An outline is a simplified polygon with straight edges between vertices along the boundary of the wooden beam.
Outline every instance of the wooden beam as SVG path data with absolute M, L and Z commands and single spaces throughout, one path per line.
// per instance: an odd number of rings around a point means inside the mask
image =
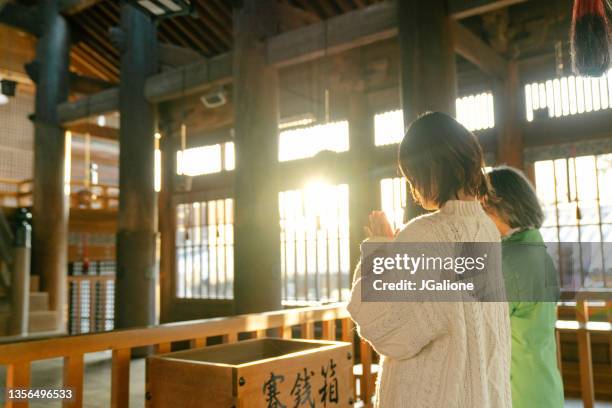
M 232 64 L 233 58 L 231 53 L 227 53 L 203 61 L 185 66 L 178 69 L 151 76 L 146 80 L 145 91 L 145 95 L 148 101 L 153 102 L 160 102 L 204 91 L 208 89 L 212 86 L 226 84 L 232 82 Z
M 70 75 L 70 87 L 72 92 L 90 94 L 95 93 L 111 88 L 113 84 L 99 79 L 81 75 L 71 72 Z
M 104 126 L 99 126 L 95 124 L 91 123 L 73 123 L 65 127 L 65 129 L 73 133 L 78 134 L 88 134 L 93 137 L 117 141 L 119 137 L 119 130 L 115 128 Z
M 480 38 L 458 22 L 451 20 L 450 25 L 454 42 L 454 48 L 457 53 L 466 59 L 471 62 L 488 75 L 501 79 L 505 78 L 507 74 L 507 62 L 494 50 Z
M 61 9 L 63 14 L 70 15 L 76 14 L 83 11 L 88 8 L 100 2 L 100 0 L 61 0 Z
M 310 24 L 318 23 L 322 20 L 318 15 L 314 13 L 295 6 L 289 3 L 279 2 L 277 6 L 279 9 L 279 18 L 282 31 L 294 30 Z
M 328 20 L 274 36 L 267 41 L 266 50 L 268 63 L 280 67 L 308 61 L 397 36 L 397 19 L 395 11 L 395 3 L 390 1 L 372 5 Z M 204 91 L 213 86 L 232 83 L 232 53 L 228 53 L 148 77 L 144 92 L 148 101 L 156 103 L 170 100 Z M 488 47 L 473 34 L 461 27 L 455 27 L 459 37 L 455 50 L 465 57 L 479 62 L 487 71 L 494 72 L 496 76 L 502 74 L 503 60 Z M 502 2 L 488 2 L 495 3 L 495 7 L 500 7 Z M 483 52 L 485 56 L 481 58 L 478 52 Z M 116 110 L 116 105 L 111 110 Z
M 164 66 L 169 66 L 173 68 L 195 63 L 196 62 L 202 62 L 206 60 L 204 56 L 190 48 L 178 46 L 173 44 L 165 43 L 160 43 L 158 46 L 158 55 L 159 63 Z
M 461 19 L 490 12 L 528 1 L 529 0 L 450 0 L 448 6 L 450 15 L 455 19 Z
M 29 7 L 16 3 L 12 2 L 3 6 L 0 10 L 0 23 L 14 27 L 39 37 L 42 33 L 41 20 L 39 9 L 36 7 Z
M 114 87 L 87 97 L 81 98 L 71 102 L 64 102 L 58 106 L 58 114 L 60 122 L 64 124 L 77 121 L 81 119 L 96 115 L 117 111 L 119 104 L 119 92 L 118 88 Z
M 397 25 L 395 11 L 395 4 L 391 2 L 384 2 L 362 9 L 347 13 L 313 25 L 283 33 L 269 39 L 267 46 L 267 57 L 269 63 L 280 67 L 307 61 L 355 48 L 396 36 L 397 32 Z

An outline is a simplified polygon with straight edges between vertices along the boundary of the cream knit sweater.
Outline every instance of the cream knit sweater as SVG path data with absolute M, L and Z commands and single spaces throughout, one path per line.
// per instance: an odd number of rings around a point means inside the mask
M 509 379 L 510 345 L 509 316 L 506 303 L 446 302 L 361 302 L 361 278 L 356 276 L 348 309 L 361 337 L 368 341 L 381 356 L 381 370 L 378 375 L 376 395 L 376 407 L 386 408 L 419 407 L 503 408 L 511 406 L 511 391 Z M 414 219 L 403 228 L 396 240 L 402 242 L 496 242 L 500 240 L 499 233 L 478 202 L 449 201 L 437 212 Z

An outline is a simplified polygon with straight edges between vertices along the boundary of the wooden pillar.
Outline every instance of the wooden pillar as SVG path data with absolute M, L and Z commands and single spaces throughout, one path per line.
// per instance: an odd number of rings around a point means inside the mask
M 419 115 L 427 111 L 439 111 L 454 115 L 455 111 L 456 89 L 456 71 L 455 56 L 449 18 L 447 14 L 444 0 L 405 0 L 396 2 L 398 10 L 398 39 L 400 44 L 401 78 L 401 96 L 404 118 L 406 126 Z
M 235 304 L 237 313 L 258 312 L 281 308 L 282 286 L 280 268 L 280 236 L 278 202 L 278 74 L 275 68 L 267 65 L 266 56 L 265 38 L 275 34 L 277 26 L 276 2 L 272 0 L 243 0 L 240 8 L 234 9 L 234 90 L 236 167 L 235 172 Z
M 500 164 L 506 164 L 520 169 L 524 169 L 523 155 L 523 130 L 522 126 L 524 119 L 520 117 L 525 113 L 523 93 L 520 86 L 519 66 L 517 61 L 510 61 L 508 64 L 508 71 L 505 81 L 497 87 L 495 99 L 496 123 L 498 124 L 497 155 L 497 162 Z
M 360 259 L 360 244 L 366 238 L 363 227 L 368 225 L 368 215 L 374 208 L 378 208 L 380 204 L 375 204 L 373 199 L 380 195 L 372 193 L 381 188 L 370 174 L 372 154 L 374 147 L 374 119 L 369 104 L 363 80 L 364 74 L 359 70 L 359 77 L 354 78 L 352 88 L 349 94 L 349 110 L 348 114 L 350 155 L 351 155 L 350 168 L 349 213 L 350 225 L 351 281 L 353 273 Z M 359 60 L 355 64 L 360 67 L 366 66 L 364 62 Z
M 403 0 L 396 2 L 398 11 L 398 37 L 400 48 L 400 68 L 401 98 L 404 117 L 404 122 L 406 127 L 421 114 L 428 111 L 440 111 L 454 116 L 457 90 L 455 56 L 452 37 L 451 22 L 448 16 L 444 0 Z M 412 199 L 408 193 L 407 202 L 406 221 L 424 212 Z
M 176 138 L 171 136 L 173 131 L 167 110 L 167 104 L 161 104 L 159 108 L 160 120 L 160 127 L 162 131 L 162 137 L 160 141 L 161 159 L 161 189 L 158 200 L 159 208 L 159 229 L 161 241 L 160 262 L 160 323 L 172 321 L 172 300 L 174 296 L 173 275 L 175 271 L 175 255 L 176 215 L 176 209 L 173 203 L 173 194 L 175 186 L 176 172 Z
M 66 140 L 65 133 L 58 120 L 57 105 L 68 100 L 69 84 L 69 57 L 70 43 L 68 22 L 60 13 L 61 1 L 57 0 L 42 1 L 43 34 L 37 45 L 36 58 L 29 71 L 37 84 L 34 123 L 35 128 L 34 155 L 32 269 L 33 273 L 40 276 L 43 289 L 49 293 L 49 307 L 57 313 L 57 329 L 65 329 L 65 311 L 67 287 L 66 275 L 67 267 L 68 202 L 65 187 Z
M 122 44 L 120 44 L 121 60 L 119 93 L 120 127 L 119 141 L 120 149 L 119 166 L 120 170 L 119 185 L 120 190 L 117 241 L 117 265 L 118 269 L 116 285 L 115 315 L 117 329 L 156 324 L 156 227 L 157 205 L 154 183 L 155 107 L 145 99 L 144 90 L 145 81 L 148 76 L 157 73 L 156 40 L 156 26 L 148 15 L 128 3 L 121 3 L 121 16 Z

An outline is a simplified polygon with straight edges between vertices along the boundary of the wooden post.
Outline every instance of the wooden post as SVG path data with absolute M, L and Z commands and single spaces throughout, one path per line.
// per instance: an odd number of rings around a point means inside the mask
M 278 74 L 276 68 L 267 65 L 265 39 L 276 32 L 276 2 L 272 0 L 244 0 L 241 7 L 234 10 L 234 50 L 233 55 L 236 163 L 235 178 L 235 304 L 237 313 L 248 313 L 281 309 L 280 236 L 278 202 Z
M 8 366 L 7 367 L 5 384 L 7 389 L 9 388 L 18 389 L 29 389 L 31 379 L 30 362 L 23 362 L 21 363 L 15 363 Z M 26 400 L 19 400 L 5 403 L 5 408 L 27 408 L 30 403 Z
M 34 151 L 33 216 L 32 269 L 33 273 L 40 276 L 43 289 L 49 293 L 49 307 L 57 313 L 57 329 L 64 329 L 67 284 L 66 280 L 67 260 L 68 204 L 65 188 L 66 138 L 58 118 L 57 105 L 67 100 L 69 91 L 69 59 L 70 43 L 68 22 L 60 13 L 61 0 L 49 0 L 41 3 L 43 23 L 43 35 L 38 41 L 36 57 L 30 71 L 37 85 L 34 121 L 35 131 Z
M 444 0 L 423 1 L 419 0 L 407 0 L 396 2 L 398 9 L 398 35 L 400 45 L 401 77 L 401 97 L 405 123 L 407 125 L 419 115 L 427 111 L 440 111 L 451 115 L 455 114 L 456 86 L 456 68 L 450 19 L 447 14 Z
M 352 81 L 349 100 L 349 141 L 351 158 L 350 165 L 351 182 L 349 192 L 350 246 L 351 266 L 349 287 L 351 287 L 353 274 L 360 259 L 360 244 L 366 237 L 362 228 L 368 224 L 368 216 L 371 210 L 379 207 L 372 200 L 379 195 L 371 193 L 380 188 L 370 175 L 372 153 L 374 149 L 374 119 L 367 98 L 364 81 L 365 74 L 360 68 Z M 358 58 L 354 63 L 359 67 L 365 66 L 365 62 Z
M 576 318 L 580 326 L 577 332 L 577 339 L 581 395 L 584 408 L 593 408 L 595 400 L 594 393 L 594 383 L 592 362 L 591 341 L 590 333 L 587 328 L 587 324 L 589 320 L 589 310 L 587 302 L 583 299 L 578 299 L 576 303 Z
M 69 401 L 65 401 L 61 404 L 63 408 L 79 408 L 83 406 L 83 398 L 84 364 L 84 358 L 83 354 L 77 354 L 64 357 L 63 376 L 63 387 L 71 389 L 74 397 Z
M 523 120 L 520 115 L 525 113 L 523 94 L 521 91 L 520 83 L 519 66 L 517 61 L 510 61 L 508 64 L 508 71 L 505 82 L 498 87 L 495 100 L 496 113 L 496 123 L 498 123 L 497 160 L 498 164 L 506 164 L 520 169 L 524 169 L 523 155 L 523 131 L 522 126 Z
M 162 103 L 159 109 L 162 133 L 160 142 L 161 158 L 161 189 L 158 200 L 159 208 L 159 229 L 161 241 L 160 262 L 160 323 L 172 321 L 172 299 L 174 299 L 174 286 L 173 286 L 175 266 L 176 209 L 172 201 L 176 174 L 176 140 L 172 135 L 172 127 L 165 110 L 166 106 Z
M 10 293 L 11 305 L 11 318 L 9 319 L 8 332 L 9 335 L 15 335 L 24 336 L 28 334 L 30 291 L 30 270 L 31 248 L 31 227 L 25 217 L 21 217 L 19 225 L 17 227 L 14 243 L 14 254 L 11 281 L 11 289 Z M 19 215 L 25 215 L 23 212 Z
M 454 116 L 457 90 L 455 56 L 450 19 L 447 13 L 444 0 L 404 0 L 396 2 L 398 10 L 398 36 L 400 47 L 400 66 L 401 98 L 405 125 L 406 127 L 421 114 L 428 111 L 440 111 Z M 423 209 L 414 202 L 408 193 L 407 202 L 406 221 L 422 213 Z
M 111 407 L 116 408 L 127 407 L 129 403 L 130 363 L 130 349 L 118 349 L 113 351 L 112 357 L 111 378 Z
M 120 151 L 119 164 L 120 168 L 119 185 L 120 190 L 117 241 L 117 271 L 115 312 L 117 328 L 124 328 L 149 325 L 157 323 L 156 308 L 156 221 L 157 211 L 156 194 L 154 190 L 154 169 L 155 107 L 145 99 L 144 91 L 145 81 L 147 77 L 157 72 L 156 43 L 156 26 L 148 15 L 128 3 L 121 3 L 121 29 L 123 33 L 123 42 L 120 46 L 121 58 L 121 80 L 119 88 L 120 130 L 119 137 Z
M 360 353 L 362 368 L 362 376 L 360 384 L 360 395 L 365 407 L 371 407 L 372 405 L 371 399 L 374 394 L 374 385 L 372 379 L 372 350 L 369 344 L 363 338 L 360 342 Z

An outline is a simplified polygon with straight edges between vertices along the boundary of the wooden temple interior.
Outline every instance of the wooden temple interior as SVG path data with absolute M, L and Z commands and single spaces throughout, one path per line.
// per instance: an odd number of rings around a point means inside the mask
M 406 125 L 424 111 L 449 112 L 476 135 L 484 150 L 487 166 L 506 164 L 522 169 L 535 186 L 547 217 L 542 232 L 547 242 L 601 242 L 602 257 L 612 239 L 612 71 L 597 78 L 580 77 L 571 70 L 569 39 L 572 0 L 192 0 L 140 1 L 106 0 L 0 0 L 0 336 L 0 388 L 69 387 L 76 393 L 62 407 L 151 406 L 143 356 L 267 338 L 349 341 L 351 403 L 371 407 L 379 356 L 356 335 L 345 306 L 369 212 L 381 208 L 397 227 L 410 217 L 412 202 L 397 168 L 397 147 Z M 558 303 L 557 333 L 558 361 L 569 406 L 612 406 L 612 264 L 580 270 L 582 292 Z M 25 408 L 29 403 L 12 401 L 4 406 Z

